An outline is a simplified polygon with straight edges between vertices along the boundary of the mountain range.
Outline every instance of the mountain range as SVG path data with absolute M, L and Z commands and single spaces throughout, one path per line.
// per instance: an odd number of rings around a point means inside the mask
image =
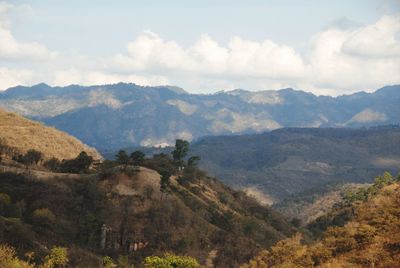
M 200 164 L 202 168 L 229 185 L 262 194 L 266 201 L 278 201 L 304 193 L 313 193 L 322 191 L 337 183 L 370 183 L 374 178 L 385 171 L 389 171 L 396 175 L 399 171 L 400 161 L 400 128 L 396 126 L 388 126 L 356 129 L 350 128 L 286 128 L 260 134 L 234 135 L 203 138 L 192 145 L 192 152 L 202 158 Z
M 111 85 L 87 86 L 72 85 L 65 87 L 51 87 L 45 84 L 40 84 L 30 87 L 17 86 L 0 93 L 0 106 L 6 109 L 43 122 L 66 132 L 78 138 L 87 144 L 101 150 L 106 150 L 139 145 L 144 146 L 162 146 L 171 145 L 178 138 L 193 140 L 206 136 L 253 133 L 259 133 L 285 127 L 358 127 L 400 123 L 400 86 L 387 86 L 370 93 L 363 92 L 335 97 L 314 95 L 303 91 L 288 89 L 253 92 L 239 89 L 206 95 L 188 93 L 177 87 L 164 86 L 156 87 L 144 87 L 133 84 L 120 83 Z

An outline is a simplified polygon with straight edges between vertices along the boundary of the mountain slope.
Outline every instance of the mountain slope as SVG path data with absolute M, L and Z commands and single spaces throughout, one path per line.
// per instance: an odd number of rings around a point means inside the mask
M 160 192 L 160 176 L 156 171 L 142 167 L 125 166 L 105 169 L 100 173 L 88 175 L 60 176 L 54 174 L 54 179 L 40 180 L 26 174 L 0 173 L 0 201 L 12 200 L 3 204 L 0 213 L 0 243 L 7 243 L 24 252 L 32 250 L 39 254 L 45 253 L 45 247 L 49 248 L 53 245 L 62 245 L 71 249 L 70 256 L 72 267 L 96 267 L 91 263 L 101 256 L 109 255 L 116 258 L 120 255 L 129 255 L 131 261 L 136 264 L 141 262 L 145 256 L 167 252 L 191 255 L 204 262 L 210 252 L 218 252 L 214 262 L 217 267 L 236 267 L 258 252 L 261 247 L 268 247 L 293 233 L 294 229 L 277 213 L 268 207 L 264 207 L 242 193 L 231 190 L 214 179 L 205 176 L 198 172 L 195 180 L 186 174 L 184 182 L 173 176 L 168 192 Z M 75 253 L 73 249 L 86 252 L 86 257 Z M 94 253 L 97 257 L 93 260 L 87 253 Z M 20 209 L 23 202 L 24 208 Z
M 366 129 L 318 128 L 292 128 L 276 130 L 268 133 L 248 135 L 211 137 L 202 139 L 192 145 L 193 153 L 202 157 L 201 166 L 211 174 L 218 177 L 224 182 L 235 187 L 244 188 L 251 187 L 259 190 L 276 200 L 281 200 L 305 191 L 318 188 L 322 189 L 333 182 L 353 182 L 358 183 L 371 182 L 364 178 L 373 178 L 386 170 L 396 173 L 400 164 L 400 127 L 385 127 Z
M 381 185 L 375 184 L 369 188 L 370 194 L 347 206 L 352 212 L 348 219 L 344 220 L 344 224 L 340 226 L 330 226 L 315 242 L 304 244 L 301 240 L 301 236 L 297 235 L 289 239 L 279 242 L 269 251 L 264 251 L 248 263 L 242 267 L 247 268 L 302 267 L 336 267 L 340 268 L 349 267 L 361 268 L 368 267 L 400 267 L 400 186 L 399 182 L 386 181 Z
M 1 144 L 17 149 L 18 153 L 26 153 L 29 149 L 33 149 L 42 152 L 45 158 L 50 158 L 54 157 L 61 160 L 75 158 L 80 152 L 85 151 L 95 159 L 101 159 L 101 156 L 96 149 L 88 147 L 77 139 L 63 132 L 51 127 L 48 127 L 38 122 L 32 121 L 15 114 L 0 109 L 0 140 Z
M 66 87 L 52 87 L 42 84 L 31 87 L 16 87 L 0 93 L 0 105 L 8 110 L 34 118 L 72 134 L 86 143 L 99 149 L 115 149 L 135 145 L 149 146 L 171 144 L 178 138 L 190 140 L 205 136 L 238 133 L 257 133 L 283 127 L 335 127 L 346 126 L 350 127 L 371 126 L 386 124 L 398 124 L 400 111 L 400 86 L 391 86 L 380 89 L 373 93 L 358 93 L 351 95 L 336 97 L 318 96 L 308 93 L 291 89 L 272 91 L 251 92 L 244 90 L 236 90 L 207 95 L 189 94 L 178 88 L 170 87 L 143 87 L 132 84 L 120 84 L 84 87 L 73 85 Z

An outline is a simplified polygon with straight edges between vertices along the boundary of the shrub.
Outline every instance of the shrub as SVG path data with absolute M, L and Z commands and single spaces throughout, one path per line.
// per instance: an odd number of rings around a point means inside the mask
M 200 266 L 197 260 L 192 257 L 188 256 L 178 256 L 171 254 L 167 253 L 162 256 L 163 257 L 156 256 L 152 256 L 146 257 L 143 263 L 146 268 L 196 268 L 200 267 Z
M 38 225 L 44 226 L 51 227 L 53 226 L 56 220 L 56 216 L 54 215 L 52 211 L 47 208 L 39 208 L 41 209 L 37 209 L 33 212 L 32 217 L 33 221 Z
M 40 268 L 51 268 L 61 265 L 59 266 L 63 266 L 67 264 L 68 263 L 67 248 L 59 247 L 53 247 L 49 255 L 46 256 L 43 264 Z

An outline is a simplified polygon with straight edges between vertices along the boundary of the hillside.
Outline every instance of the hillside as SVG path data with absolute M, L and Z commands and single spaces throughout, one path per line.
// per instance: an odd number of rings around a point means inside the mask
M 400 86 L 388 86 L 371 93 L 364 92 L 336 97 L 318 96 L 299 90 L 288 89 L 254 92 L 243 90 L 235 90 L 206 95 L 190 94 L 178 88 L 170 87 L 143 87 L 132 84 L 120 84 L 83 87 L 76 85 L 64 87 L 51 87 L 43 83 L 32 87 L 15 87 L 0 93 L 0 106 L 17 113 L 39 120 L 75 136 L 87 144 L 101 150 L 114 150 L 130 146 L 139 146 L 172 145 L 177 137 L 192 141 L 205 136 L 258 133 L 284 127 L 350 127 L 373 126 L 385 124 L 398 124 L 400 111 Z
M 333 183 L 370 183 L 371 179 L 386 171 L 396 173 L 400 164 L 400 128 L 393 126 L 364 129 L 320 128 L 295 128 L 281 129 L 262 134 L 210 137 L 202 139 L 192 145 L 193 153 L 201 157 L 201 167 L 211 174 L 218 177 L 225 183 L 234 187 L 245 189 L 250 188 L 257 189 L 273 200 L 279 201 L 309 190 L 320 190 Z
M 346 204 L 340 203 L 334 210 L 339 211 L 349 211 L 346 218 L 342 218 L 342 224 L 331 222 L 326 225 L 326 229 L 315 242 L 305 244 L 300 234 L 279 242 L 268 251 L 264 251 L 254 258 L 241 268 L 307 267 L 333 267 L 338 268 L 352 267 L 357 268 L 374 267 L 391 268 L 400 266 L 400 191 L 399 176 L 396 183 L 387 173 L 376 180 L 374 185 L 356 193 L 352 198 L 348 199 L 351 203 Z M 341 212 L 335 215 L 345 215 Z
M 54 157 L 60 160 L 75 158 L 80 152 L 85 151 L 95 159 L 101 159 L 101 156 L 96 149 L 89 147 L 77 139 L 67 134 L 52 127 L 47 127 L 41 123 L 30 120 L 16 114 L 0 109 L 0 144 L 16 149 L 18 153 L 23 154 L 32 149 L 42 152 L 47 159 Z
M 262 248 L 268 247 L 292 234 L 295 230 L 284 218 L 270 208 L 262 206 L 254 200 L 219 183 L 216 179 L 208 177 L 200 171 L 187 168 L 185 172 L 177 176 L 172 176 L 169 186 L 163 190 L 160 186 L 160 175 L 157 171 L 147 168 L 127 165 L 105 168 L 97 173 L 81 175 L 76 174 L 68 175 L 53 174 L 48 172 L 46 180 L 35 178 L 35 172 L 17 174 L 13 173 L 0 173 L 0 244 L 6 243 L 17 248 L 19 253 L 34 251 L 38 258 L 49 253 L 46 249 L 55 245 L 67 247 L 71 266 L 88 267 L 96 267 L 103 256 L 111 256 L 116 260 L 120 256 L 129 256 L 129 262 L 136 264 L 141 263 L 146 256 L 168 252 L 193 256 L 204 264 L 209 254 L 216 256 L 211 261 L 218 267 L 236 267 L 253 256 Z M 172 164 L 167 158 L 147 159 L 144 165 L 157 167 L 163 169 Z
M 313 188 L 285 199 L 271 206 L 289 219 L 296 219 L 301 220 L 297 223 L 300 225 L 306 225 L 320 217 L 330 212 L 334 206 L 343 201 L 347 194 L 361 188 L 367 187 L 370 184 L 360 184 L 350 183 L 342 184 L 338 184 L 328 185 L 323 188 Z

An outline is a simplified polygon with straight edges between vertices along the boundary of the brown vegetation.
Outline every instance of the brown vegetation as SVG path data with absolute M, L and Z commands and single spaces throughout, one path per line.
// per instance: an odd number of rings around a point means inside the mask
M 59 160 L 75 158 L 80 152 L 85 151 L 95 159 L 101 159 L 101 155 L 93 148 L 91 148 L 81 142 L 77 139 L 63 132 L 51 127 L 48 127 L 42 124 L 25 118 L 16 114 L 0 109 L 0 143 L 14 149 L 14 150 L 21 154 L 25 154 L 29 150 L 36 150 L 42 152 L 45 158 L 49 159 L 53 157 L 59 159 Z
M 291 238 L 279 242 L 268 251 L 263 251 L 242 268 L 295 267 L 325 267 L 338 268 L 353 267 L 357 268 L 376 267 L 389 268 L 400 267 L 400 184 L 394 181 L 387 172 L 376 180 L 375 184 L 366 190 L 360 190 L 349 197 L 354 202 L 350 205 L 354 211 L 352 218 L 343 226 L 329 227 L 323 234 L 322 238 L 308 245 L 301 242 L 302 236 L 298 234 Z

